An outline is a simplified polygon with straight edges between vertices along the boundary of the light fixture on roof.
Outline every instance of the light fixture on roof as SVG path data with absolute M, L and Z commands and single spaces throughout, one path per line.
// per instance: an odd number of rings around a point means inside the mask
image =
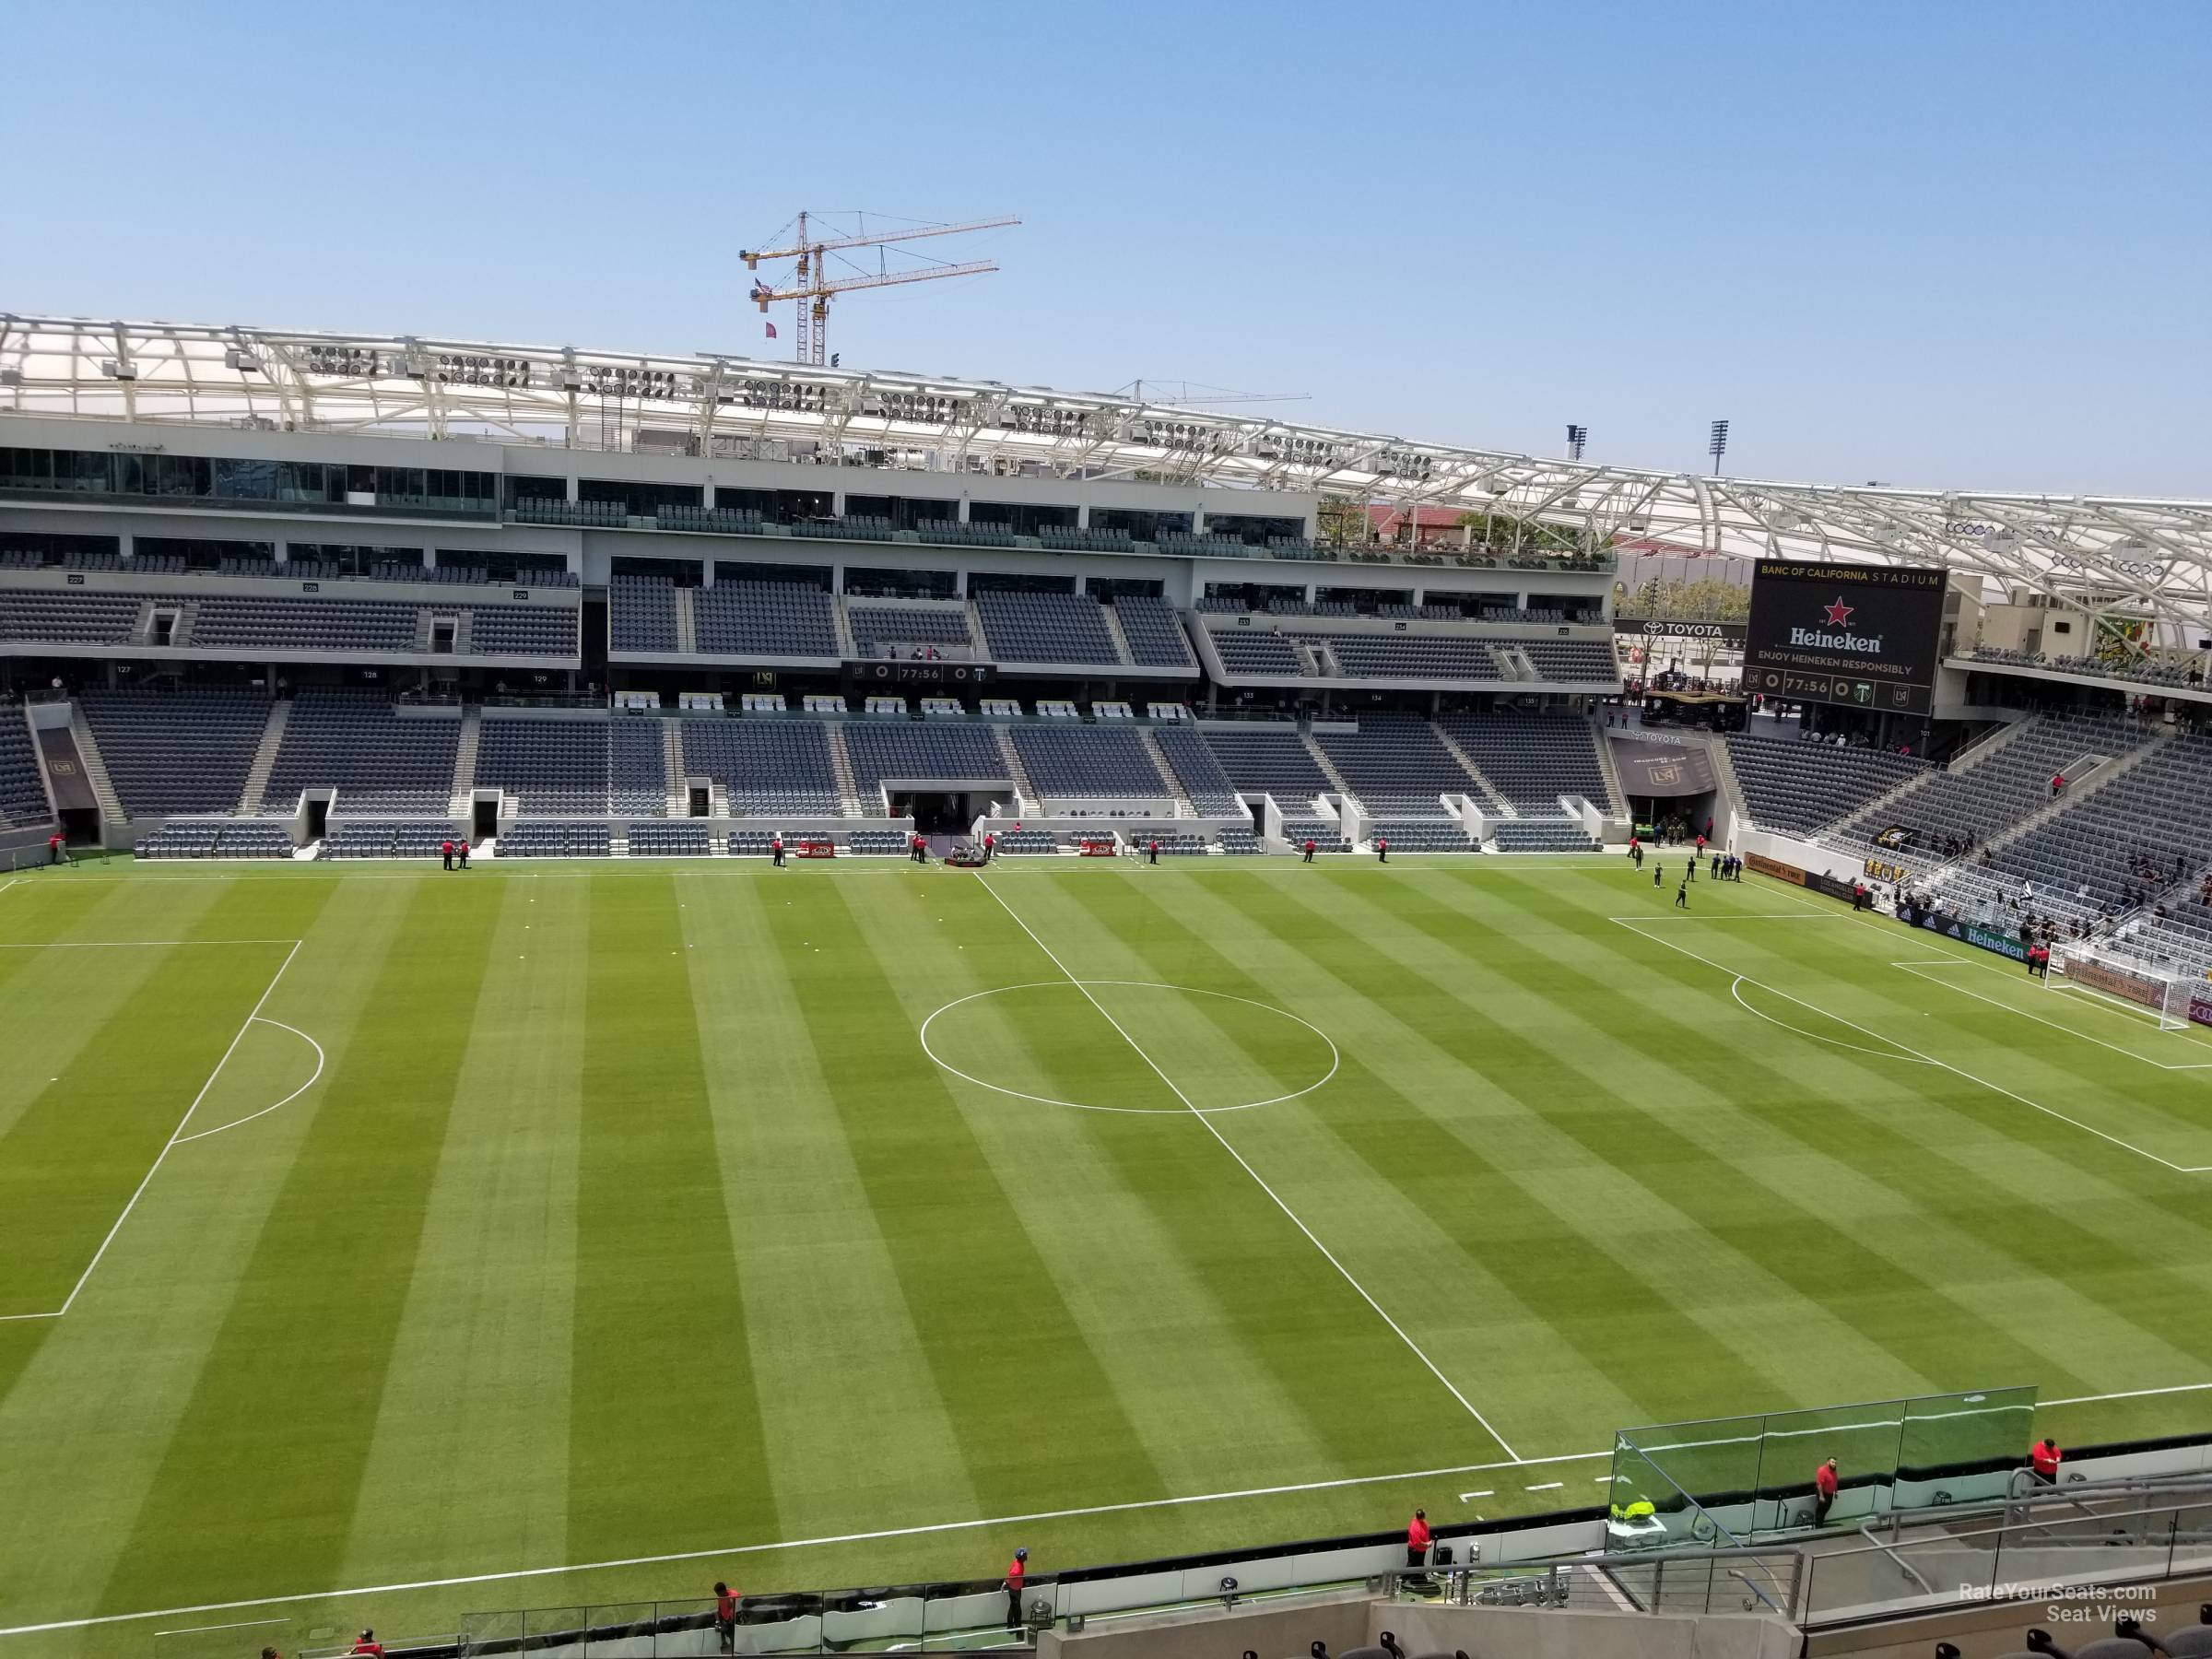
M 242 347 L 232 347 L 226 350 L 225 364 L 229 369 L 243 373 L 260 372 L 262 366 L 256 355 L 249 349 Z
M 1716 419 L 1711 422 L 1708 452 L 1713 462 L 1712 473 L 1717 477 L 1720 467 L 1720 462 L 1726 450 L 1731 421 L 1724 419 Z
M 1571 461 L 1579 462 L 1583 459 L 1589 430 L 1586 426 L 1571 423 L 1566 426 L 1568 457 Z
M 559 378 L 559 385 L 563 391 L 572 393 L 582 392 L 583 382 L 582 375 L 572 368 L 563 370 Z
M 132 381 L 138 377 L 135 366 L 127 361 L 119 361 L 112 359 L 103 359 L 100 365 L 103 377 L 119 381 Z

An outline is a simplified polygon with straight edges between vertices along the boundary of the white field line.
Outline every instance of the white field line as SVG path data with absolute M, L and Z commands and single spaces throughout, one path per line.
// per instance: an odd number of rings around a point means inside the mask
M 174 1144 L 181 1145 L 219 1134 L 269 1114 L 288 1104 L 309 1089 L 321 1078 L 326 1064 L 326 1056 L 320 1043 L 306 1033 L 288 1024 L 256 1016 L 250 1022 L 256 1022 L 286 1031 L 306 1041 L 316 1053 L 317 1064 L 310 1078 L 279 1100 L 240 1118 L 211 1128 L 179 1136 Z
M 1738 974 L 1735 970 L 1669 940 L 1645 933 L 1634 923 L 1623 923 L 1631 932 L 1767 992 L 1902 1052 L 1886 1058 L 1912 1059 L 1936 1066 L 2178 1173 L 2206 1173 L 2212 1166 L 2183 1166 L 1954 1065 L 1927 1054 L 1748 975 Z
M 1231 1144 L 1207 1114 L 1200 1110 L 1116 1018 L 1099 1002 L 1086 982 L 1077 978 L 986 879 L 977 877 L 981 886 L 1113 1029 L 1279 1209 L 1465 1409 L 1515 1463 L 1523 1461 L 1513 1448 L 1416 1342 Z
M 289 946 L 298 944 L 298 940 L 286 938 L 249 939 L 190 939 L 90 941 L 62 940 L 42 942 L 15 942 L 0 943 L 0 949 L 112 948 L 194 947 L 206 946 Z
M 0 1628 L 0 1638 L 322 1601 L 400 1594 L 651 1566 L 907 1538 L 1064 1520 L 1300 1494 L 1610 1459 L 1613 1448 L 1597 1451 L 1419 1470 L 981 1518 L 838 1535 L 414 1581 L 275 1595 Z M 2212 1382 L 2125 1391 L 2042 1402 L 2040 1406 L 2061 1406 L 2211 1390 Z M 1704 1441 L 1641 1448 L 1645 1451 L 1681 1450 L 1727 1441 Z M 1494 1496 L 1493 1488 L 1460 1493 L 1461 1501 Z M 1835 1433 L 1835 1427 L 1803 1432 Z M 1611 1476 L 1594 1478 L 1609 1484 Z
M 1806 1039 L 1830 1043 L 1833 1046 L 1883 1059 L 1902 1060 L 1908 1063 L 1930 1064 L 1895 1048 L 1880 1050 L 1822 1036 L 1793 1026 L 1755 1007 L 1742 997 L 1741 989 L 1747 977 L 1737 974 L 1730 989 L 1734 1000 L 1747 1012 L 1761 1019 Z
M 276 1595 L 0 1628 L 0 1638 L 346 1598 L 392 1594 L 556 1576 L 883 1541 L 1089 1517 L 1346 1488 L 1612 1457 L 1607 1451 L 1485 1464 L 1088 1506 L 671 1553 Z
M 160 1168 L 170 1152 L 188 1137 L 183 1131 L 220 1075 L 292 962 L 303 940 L 293 939 L 286 956 L 184 1112 L 69 1292 L 60 1309 L 44 1313 L 0 1316 L 8 1322 L 65 1316 Z
M 2164 1071 L 2190 1071 L 2212 1069 L 2212 1062 L 2171 1063 L 2156 1060 L 2132 1050 L 1960 985 L 1947 978 L 1921 971 L 1928 963 L 1897 962 L 1890 964 L 1930 982 L 1944 984 L 1954 992 L 2088 1042 Z M 1961 959 L 1945 958 L 1945 964 L 1958 964 Z M 2072 988 L 2059 985 L 2058 991 Z

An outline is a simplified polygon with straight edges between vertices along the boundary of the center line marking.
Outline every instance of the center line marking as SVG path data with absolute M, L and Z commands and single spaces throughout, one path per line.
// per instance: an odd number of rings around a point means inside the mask
M 1221 1133 L 1207 1113 L 1200 1110 L 1115 1018 L 1099 1001 L 1086 983 L 1077 977 L 983 877 L 977 876 L 978 883 L 1091 1005 L 1281 1211 L 1465 1410 L 1516 1464 L 1524 1461 L 1485 1417 Z

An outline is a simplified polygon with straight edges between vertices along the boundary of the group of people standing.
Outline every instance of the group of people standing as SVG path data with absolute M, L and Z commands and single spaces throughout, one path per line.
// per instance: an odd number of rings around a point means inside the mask
M 441 850 L 443 868 L 447 870 L 467 869 L 471 845 L 465 837 L 458 841 L 447 839 L 441 842 Z

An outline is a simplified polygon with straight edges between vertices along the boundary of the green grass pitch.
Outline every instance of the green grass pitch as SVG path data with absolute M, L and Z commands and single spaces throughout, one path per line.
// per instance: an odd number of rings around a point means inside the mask
M 1396 1525 L 1416 1501 L 1444 1522 L 1598 1502 L 1616 1427 L 2023 1382 L 2043 1391 L 2040 1428 L 2070 1443 L 2212 1430 L 2212 1041 L 2027 979 L 2013 964 L 1759 881 L 1676 891 L 1612 860 L 1005 865 L 984 876 L 888 862 L 242 870 L 100 864 L 28 876 L 0 891 L 0 1654 L 150 1653 L 154 1630 L 268 1617 L 279 1646 L 373 1624 L 389 1636 L 452 1630 L 467 1611 L 697 1595 L 719 1575 L 751 1590 L 994 1574 L 1018 1542 L 1037 1569 Z

